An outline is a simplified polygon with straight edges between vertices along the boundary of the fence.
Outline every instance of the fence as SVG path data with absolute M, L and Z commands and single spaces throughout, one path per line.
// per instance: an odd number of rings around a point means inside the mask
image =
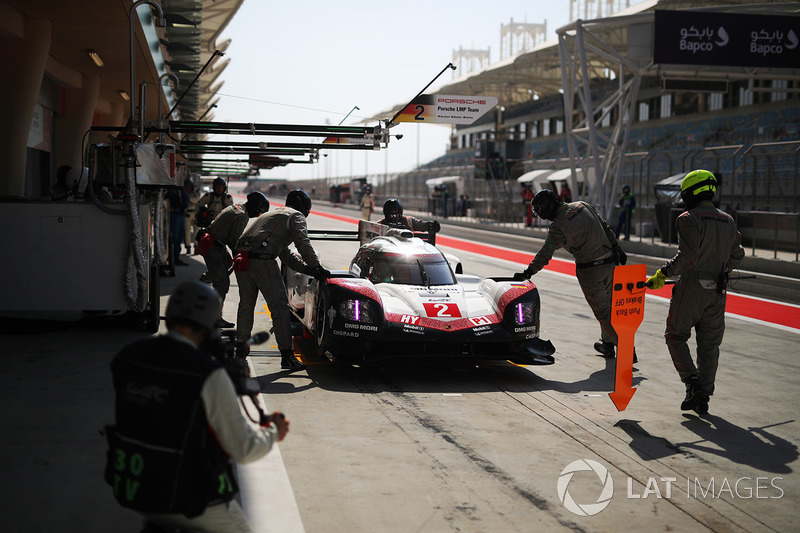
M 746 245 L 774 251 L 774 257 L 780 251 L 793 253 L 796 262 L 800 253 L 800 141 L 710 147 L 699 149 L 664 150 L 626 154 L 621 162 L 618 183 L 630 185 L 637 202 L 633 225 L 639 238 L 655 238 L 656 234 L 667 242 L 672 242 L 673 218 L 682 210 L 673 205 L 658 204 L 653 187 L 659 180 L 697 168 L 704 168 L 715 173 L 720 181 L 717 198 L 720 208 L 735 216 Z M 401 174 L 382 174 L 357 178 L 343 177 L 296 183 L 300 187 L 325 191 L 333 183 L 353 183 L 357 180 L 369 182 L 379 203 L 387 197 L 399 197 L 407 209 L 444 215 L 458 217 L 468 216 L 483 223 L 509 227 L 523 227 L 526 209 L 516 177 L 531 170 L 569 168 L 569 159 L 563 158 L 520 161 L 514 165 L 502 166 L 499 172 L 482 170 L 479 175 L 492 174 L 496 179 L 476 178 L 476 165 L 465 165 L 424 168 Z M 426 182 L 432 178 L 457 178 L 448 182 L 446 195 L 433 195 L 433 189 Z M 669 224 L 659 223 L 657 209 L 671 212 Z M 361 195 L 353 194 L 350 201 L 358 204 Z M 615 226 L 617 211 L 609 224 Z M 573 191 L 574 200 L 580 199 L 577 191 Z

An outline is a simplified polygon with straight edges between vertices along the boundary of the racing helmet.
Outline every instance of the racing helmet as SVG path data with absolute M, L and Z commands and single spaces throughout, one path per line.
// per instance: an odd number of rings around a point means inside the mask
M 537 217 L 552 221 L 554 220 L 558 209 L 562 203 L 553 190 L 549 189 L 544 189 L 536 194 L 531 201 L 531 206 L 533 214 Z
M 631 187 L 629 184 L 625 184 L 622 188 L 622 192 L 625 194 L 629 193 L 631 191 Z
M 285 203 L 286 206 L 295 209 L 303 214 L 306 218 L 310 212 L 312 204 L 311 199 L 307 193 L 301 189 L 294 189 L 288 193 Z
M 256 217 L 264 213 L 268 212 L 270 205 L 268 200 L 264 194 L 259 191 L 255 191 L 247 194 L 245 206 L 247 213 L 250 218 Z
M 712 200 L 716 192 L 718 182 L 714 174 L 707 170 L 699 169 L 689 172 L 683 179 L 681 185 L 681 198 L 687 206 L 691 207 L 702 201 L 708 201 Z
M 390 222 L 395 222 L 399 221 L 402 216 L 403 212 L 403 207 L 399 199 L 395 198 L 390 198 L 385 201 L 383 208 L 383 212 L 386 220 Z
M 222 187 L 222 192 L 217 194 L 223 194 L 227 191 L 227 183 L 224 178 L 218 177 L 213 180 L 212 185 L 212 192 L 217 193 L 217 187 L 220 186 Z
M 183 319 L 194 323 L 210 331 L 214 329 L 221 312 L 221 300 L 217 292 L 210 285 L 196 281 L 189 281 L 179 284 L 170 297 L 166 309 L 166 319 Z

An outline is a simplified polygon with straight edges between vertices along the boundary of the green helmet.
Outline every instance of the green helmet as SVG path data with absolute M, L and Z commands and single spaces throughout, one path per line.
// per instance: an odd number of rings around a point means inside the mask
M 683 179 L 681 185 L 681 198 L 687 205 L 691 206 L 696 204 L 701 201 L 711 200 L 715 195 L 718 182 L 714 174 L 706 170 L 699 169 L 689 172 Z

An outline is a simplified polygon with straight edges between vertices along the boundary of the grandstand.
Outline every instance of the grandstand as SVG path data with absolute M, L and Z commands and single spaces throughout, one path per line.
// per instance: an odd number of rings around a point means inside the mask
M 695 168 L 706 168 L 718 174 L 722 181 L 719 199 L 723 208 L 740 214 L 742 222 L 759 225 L 768 212 L 769 225 L 794 227 L 800 219 L 798 202 L 800 173 L 800 70 L 795 41 L 785 40 L 786 65 L 764 59 L 764 66 L 706 65 L 655 63 L 657 31 L 656 18 L 661 13 L 684 11 L 680 20 L 698 20 L 719 31 L 710 21 L 723 20 L 733 32 L 742 20 L 778 20 L 778 24 L 800 19 L 797 3 L 645 0 L 602 19 L 577 20 L 557 31 L 559 39 L 541 42 L 532 49 L 467 74 L 435 91 L 444 94 L 489 95 L 498 97 L 499 105 L 473 124 L 453 128 L 449 152 L 407 174 L 366 176 L 377 196 L 399 195 L 408 206 L 428 206 L 426 180 L 438 177 L 463 175 L 463 193 L 470 197 L 473 210 L 487 222 L 503 222 L 521 216 L 518 176 L 537 168 L 582 170 L 593 179 L 578 189 L 576 180 L 569 178 L 576 196 L 596 204 L 608 218 L 614 217 L 615 200 L 623 183 L 630 183 L 638 200 L 637 221 L 656 223 L 654 184 L 662 179 Z M 795 234 L 779 239 L 796 248 L 800 238 Z M 789 222 L 776 222 L 783 215 Z

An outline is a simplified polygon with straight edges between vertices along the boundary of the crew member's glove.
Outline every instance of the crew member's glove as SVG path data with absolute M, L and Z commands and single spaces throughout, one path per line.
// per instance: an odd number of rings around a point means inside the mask
M 530 267 L 527 267 L 523 272 L 515 273 L 512 278 L 516 281 L 524 281 L 530 279 L 530 278 L 533 274 L 530 269 Z
M 321 281 L 327 279 L 331 277 L 330 271 L 324 268 L 320 265 L 311 268 L 308 273 L 316 279 Z
M 626 265 L 627 261 L 627 256 L 623 250 L 622 250 L 621 246 L 618 245 L 613 248 L 613 253 L 616 265 Z
M 661 289 L 665 284 L 667 277 L 660 268 L 654 275 L 647 279 L 646 286 L 651 289 L 656 290 Z
M 439 222 L 435 220 L 428 222 L 428 232 L 431 233 L 437 233 L 440 231 L 441 227 Z

